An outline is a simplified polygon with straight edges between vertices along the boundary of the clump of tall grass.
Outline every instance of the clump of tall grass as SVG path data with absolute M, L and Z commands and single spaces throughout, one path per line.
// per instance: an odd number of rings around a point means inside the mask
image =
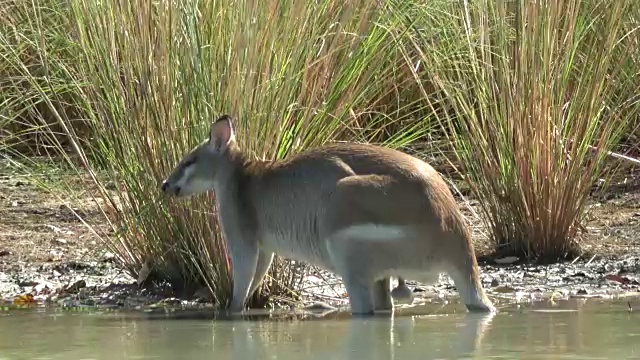
M 509 1 L 482 1 L 450 2 L 446 8 L 435 9 L 426 5 L 407 9 L 404 4 L 394 4 L 400 11 L 411 45 L 405 48 L 405 59 L 415 67 L 414 77 L 423 88 L 424 106 L 440 119 L 473 194 L 478 200 L 498 253 L 512 254 L 542 261 L 553 261 L 576 253 L 586 203 L 591 187 L 601 174 L 607 151 L 616 145 L 633 120 L 638 118 L 638 55 L 637 4 L 631 1 L 581 1 L 577 0 Z
M 66 1 L 60 0 L 49 0 L 45 2 L 35 2 L 24 0 L 5 0 L 0 9 L 0 149 L 8 148 L 26 153 L 46 155 L 49 146 L 55 144 L 64 145 L 65 136 L 56 123 L 55 116 L 44 99 L 46 97 L 51 99 L 51 106 L 71 119 L 78 119 L 77 108 L 73 105 L 77 92 L 72 79 L 67 72 L 63 71 L 63 66 L 72 63 L 77 53 L 76 44 L 68 35 L 70 27 L 68 12 L 65 11 Z M 82 123 L 74 122 L 74 128 L 83 131 Z M 42 132 L 43 126 L 49 129 Z M 40 91 L 46 96 L 41 96 Z
M 78 46 L 77 61 L 67 64 L 57 64 L 58 70 L 74 79 L 71 84 L 80 95 L 74 104 L 83 114 L 94 138 L 87 143 L 75 131 L 68 116 L 55 112 L 57 124 L 65 132 L 77 156 L 71 163 L 76 164 L 79 174 L 86 174 L 87 187 L 96 188 L 95 196 L 113 234 L 102 234 L 118 258 L 135 276 L 169 282 L 183 294 L 191 295 L 203 286 L 210 289 L 218 305 L 225 306 L 231 294 L 230 264 L 217 221 L 213 194 L 177 201 L 162 198 L 158 189 L 159 183 L 191 147 L 205 138 L 210 122 L 224 112 L 236 117 L 238 139 L 244 149 L 253 156 L 269 159 L 280 159 L 300 150 L 338 138 L 363 141 L 378 137 L 390 126 L 395 126 L 391 136 L 386 136 L 386 145 L 400 146 L 420 136 L 427 129 L 424 122 L 412 123 L 404 121 L 411 113 L 402 106 L 383 102 L 403 90 L 398 71 L 398 53 L 384 24 L 391 27 L 395 20 L 373 2 L 359 1 L 345 3 L 333 0 L 309 2 L 287 0 L 243 1 L 188 0 L 177 2 L 122 1 L 118 0 L 94 1 L 72 0 L 67 2 L 68 14 L 72 28 L 68 35 Z M 265 303 L 269 295 L 287 295 L 300 279 L 300 265 L 278 258 L 266 279 L 266 295 L 254 298 L 254 305 Z M 38 91 L 38 95 L 52 108 L 56 94 L 47 93 L 50 83 L 41 84 L 29 73 L 23 70 L 22 74 Z M 56 146 L 59 156 L 67 154 L 61 146 Z

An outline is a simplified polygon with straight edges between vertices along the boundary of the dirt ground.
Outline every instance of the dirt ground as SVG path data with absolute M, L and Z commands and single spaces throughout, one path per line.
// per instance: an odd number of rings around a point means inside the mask
M 80 288 L 107 287 L 115 283 L 134 285 L 136 281 L 114 263 L 113 258 L 99 238 L 63 204 L 68 198 L 46 192 L 23 177 L 14 174 L 6 167 L 0 167 L 0 299 L 6 299 L 30 291 L 40 294 L 69 292 L 77 293 Z M 581 261 L 587 265 L 598 262 L 619 262 L 618 268 L 626 266 L 629 258 L 640 259 L 640 170 L 631 170 L 624 179 L 605 193 L 594 193 L 590 201 L 592 212 L 586 225 L 587 233 L 582 245 L 587 252 Z M 485 231 L 477 218 L 461 201 L 459 206 L 471 222 L 478 256 L 482 261 L 483 272 L 489 276 L 488 282 L 495 288 L 513 280 L 497 281 L 505 269 L 495 269 L 495 263 L 487 256 L 491 254 L 491 246 L 483 235 Z M 83 219 L 108 231 L 108 227 L 97 206 L 88 198 L 83 201 L 72 203 L 72 209 L 83 214 Z M 603 264 L 600 278 L 610 276 L 612 267 Z M 633 285 L 635 280 L 626 279 L 617 282 Z M 513 274 L 518 271 L 514 266 Z M 571 270 L 575 273 L 583 270 Z
M 101 261 L 108 261 L 111 257 L 100 239 L 82 221 L 89 223 L 104 232 L 109 228 L 98 207 L 88 194 L 83 196 L 80 183 L 78 187 L 80 201 L 63 193 L 51 192 L 43 189 L 23 176 L 16 175 L 4 167 L 0 166 L 0 256 L 0 271 L 16 271 L 22 266 L 29 265 L 44 266 Z M 70 179 L 62 178 L 55 181 L 73 181 Z M 81 221 L 76 214 L 81 215 Z M 70 205 L 71 209 L 65 205 Z

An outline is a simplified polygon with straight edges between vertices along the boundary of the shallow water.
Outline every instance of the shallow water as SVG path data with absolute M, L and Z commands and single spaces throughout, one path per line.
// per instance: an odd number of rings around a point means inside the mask
M 368 319 L 353 319 L 345 312 L 317 318 L 298 319 L 256 316 L 252 319 L 213 320 L 211 314 L 200 312 L 181 313 L 182 316 L 141 313 L 78 312 L 59 310 L 15 310 L 0 312 L 0 359 L 300 359 L 463 359 L 467 358 L 526 359 L 623 359 L 640 358 L 640 314 L 636 311 L 629 312 L 628 300 L 612 301 L 573 299 L 553 306 L 549 304 L 507 308 L 492 316 L 461 313 L 459 304 L 406 309 Z M 631 300 L 631 304 L 640 307 L 640 300 Z

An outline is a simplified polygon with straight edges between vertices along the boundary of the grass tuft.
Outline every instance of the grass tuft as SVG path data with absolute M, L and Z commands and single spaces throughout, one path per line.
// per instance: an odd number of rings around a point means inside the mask
M 413 74 L 423 88 L 424 106 L 439 118 L 474 196 L 479 202 L 498 253 L 510 254 L 543 261 L 552 261 L 575 255 L 586 203 L 593 184 L 602 176 L 607 152 L 616 146 L 638 114 L 637 80 L 639 63 L 630 56 L 637 52 L 637 25 L 631 25 L 637 12 L 632 1 L 549 1 L 531 2 L 495 1 L 452 2 L 438 13 L 427 7 L 418 7 L 403 21 L 410 30 L 405 58 L 412 63 L 422 63 Z

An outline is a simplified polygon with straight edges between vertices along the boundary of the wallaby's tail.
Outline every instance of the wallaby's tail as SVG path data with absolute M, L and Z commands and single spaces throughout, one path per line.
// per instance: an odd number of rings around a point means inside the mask
M 463 215 L 457 209 L 451 211 L 447 220 L 447 225 L 452 233 L 456 234 L 454 239 L 450 242 L 451 250 L 449 254 L 450 259 L 446 265 L 448 274 L 453 280 L 461 298 L 468 310 L 474 312 L 495 312 L 495 307 L 486 295 L 480 279 L 480 272 L 475 253 L 472 236 L 470 229 L 467 225 Z
M 464 250 L 458 254 L 457 265 L 450 268 L 448 272 L 455 284 L 461 298 L 464 302 L 467 309 L 472 312 L 495 312 L 495 307 L 486 295 L 480 279 L 480 271 L 475 254 L 471 237 L 470 231 L 465 228 L 461 245 Z

